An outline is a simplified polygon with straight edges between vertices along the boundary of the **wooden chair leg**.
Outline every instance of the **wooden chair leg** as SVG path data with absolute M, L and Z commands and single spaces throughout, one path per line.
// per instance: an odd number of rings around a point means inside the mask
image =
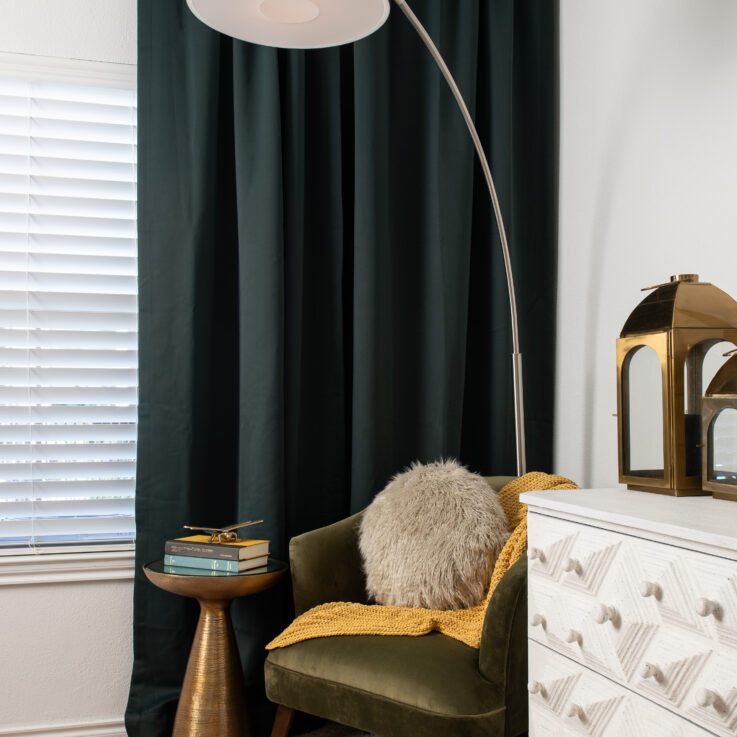
M 287 737 L 292 721 L 294 714 L 294 709 L 282 705 L 278 705 L 271 733 L 271 737 Z

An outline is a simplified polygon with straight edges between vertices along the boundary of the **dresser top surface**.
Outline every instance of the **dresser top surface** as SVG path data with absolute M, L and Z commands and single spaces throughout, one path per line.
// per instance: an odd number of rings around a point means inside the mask
M 594 525 L 613 528 L 642 537 L 662 537 L 675 544 L 683 543 L 709 547 L 709 552 L 737 560 L 737 502 L 715 499 L 710 496 L 688 497 L 675 497 L 620 488 L 602 488 L 598 489 L 531 491 L 520 495 L 520 500 L 529 506 L 530 510 Z

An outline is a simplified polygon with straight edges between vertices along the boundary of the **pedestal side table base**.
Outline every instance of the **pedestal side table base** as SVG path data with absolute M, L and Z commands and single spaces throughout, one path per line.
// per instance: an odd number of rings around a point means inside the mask
M 246 705 L 244 681 L 234 633 L 229 614 L 230 601 L 211 601 L 200 600 L 200 616 L 187 667 L 173 729 L 173 737 L 252 737 Z

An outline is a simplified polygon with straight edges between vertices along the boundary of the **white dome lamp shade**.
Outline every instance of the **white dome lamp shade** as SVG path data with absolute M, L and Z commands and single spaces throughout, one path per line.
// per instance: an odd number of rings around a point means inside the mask
M 194 15 L 205 24 L 225 34 L 238 39 L 266 46 L 297 49 L 309 49 L 330 47 L 353 42 L 371 34 L 383 25 L 389 14 L 389 0 L 187 0 L 187 4 Z

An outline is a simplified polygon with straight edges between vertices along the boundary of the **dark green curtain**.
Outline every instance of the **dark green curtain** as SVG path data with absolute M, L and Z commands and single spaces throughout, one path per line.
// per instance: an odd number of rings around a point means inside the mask
M 182 523 L 221 525 L 252 518 L 266 519 L 258 534 L 272 539 L 274 554 L 284 558 L 289 537 L 359 510 L 410 461 L 455 457 L 484 475 L 515 472 L 509 315 L 503 266 L 488 195 L 460 114 L 431 57 L 397 8 L 378 34 L 347 47 L 305 52 L 257 47 L 217 34 L 192 17 L 183 0 L 139 0 L 140 427 L 136 515 L 138 531 L 134 626 L 135 661 L 126 721 L 130 737 L 169 736 L 197 612 L 194 603 L 160 591 L 140 576 L 140 563 L 162 556 L 164 539 L 180 534 Z M 444 54 L 477 121 L 492 164 L 510 237 L 518 293 L 527 407 L 528 468 L 550 471 L 552 448 L 556 202 L 556 7 L 547 0 L 417 0 L 412 5 Z M 291 617 L 287 582 L 275 589 L 234 603 L 233 616 L 258 734 L 266 734 L 270 713 L 262 694 L 263 646 Z

